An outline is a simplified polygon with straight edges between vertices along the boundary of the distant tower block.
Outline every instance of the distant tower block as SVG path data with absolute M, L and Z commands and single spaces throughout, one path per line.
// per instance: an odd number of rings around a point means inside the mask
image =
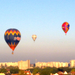
M 19 69 L 24 70 L 31 68 L 30 67 L 30 60 L 22 61 L 23 60 L 19 61 L 18 60 L 18 65 Z

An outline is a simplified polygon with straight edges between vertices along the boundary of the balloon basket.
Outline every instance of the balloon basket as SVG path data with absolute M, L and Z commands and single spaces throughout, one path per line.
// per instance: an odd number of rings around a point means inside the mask
M 67 35 L 67 33 L 64 34 Z
M 12 54 L 14 54 L 13 51 Z

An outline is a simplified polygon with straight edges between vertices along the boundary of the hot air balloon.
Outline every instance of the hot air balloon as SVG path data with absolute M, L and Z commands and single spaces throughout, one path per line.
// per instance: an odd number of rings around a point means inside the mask
M 66 35 L 68 31 L 70 27 L 70 26 L 68 22 L 64 22 L 62 25 L 62 28 L 65 33 Z
M 37 37 L 36 35 L 32 35 L 32 39 L 35 41 Z
M 21 37 L 21 32 L 20 34 L 19 30 L 15 29 L 10 29 L 6 30 L 6 31 L 4 35 L 4 38 L 6 42 L 12 50 L 12 55 L 14 51 L 14 50 L 20 41 Z

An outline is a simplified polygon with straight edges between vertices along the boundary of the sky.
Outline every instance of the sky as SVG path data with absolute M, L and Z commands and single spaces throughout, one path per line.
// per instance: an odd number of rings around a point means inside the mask
M 0 62 L 15 62 L 23 60 L 23 61 L 30 60 L 30 63 L 43 62 L 59 61 L 60 62 L 70 62 L 70 60 L 75 59 L 75 0 L 0 0 Z M 15 28 L 19 30 L 21 34 L 21 39 L 19 43 L 15 49 L 13 56 L 12 53 L 11 55 L 12 51 L 9 47 L 5 41 L 4 36 L 5 31 L 10 28 Z M 64 22 L 68 22 L 70 24 L 70 28 L 66 36 L 65 34 L 61 27 Z M 35 42 L 33 41 L 32 36 L 34 34 L 38 35 L 37 36 L 37 38 Z

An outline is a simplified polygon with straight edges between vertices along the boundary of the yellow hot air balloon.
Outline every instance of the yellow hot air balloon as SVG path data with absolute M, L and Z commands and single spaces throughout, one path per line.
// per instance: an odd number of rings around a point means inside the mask
M 37 37 L 36 35 L 32 35 L 32 39 L 35 41 Z

